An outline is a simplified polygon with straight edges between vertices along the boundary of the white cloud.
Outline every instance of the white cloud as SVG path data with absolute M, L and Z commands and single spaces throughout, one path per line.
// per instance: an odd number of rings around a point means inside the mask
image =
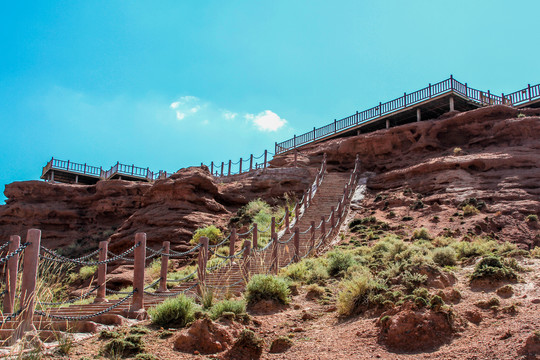
M 258 130 L 263 131 L 277 131 L 282 127 L 288 122 L 286 120 L 281 118 L 275 113 L 270 110 L 266 110 L 256 115 L 252 114 L 245 114 L 245 119 L 254 123 Z
M 170 106 L 171 109 L 175 109 L 178 108 L 179 104 L 180 106 L 180 102 L 178 101 L 171 103 Z
M 224 110 L 222 113 L 223 117 L 227 120 L 234 120 L 238 114 L 227 110 Z
M 185 114 L 179 111 L 176 111 L 176 118 L 179 120 L 183 120 L 185 118 Z

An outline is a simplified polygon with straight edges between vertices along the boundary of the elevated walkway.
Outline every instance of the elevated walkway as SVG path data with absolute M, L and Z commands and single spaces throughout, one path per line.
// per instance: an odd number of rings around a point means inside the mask
M 424 88 L 409 94 L 404 93 L 404 95 L 361 112 L 357 112 L 352 115 L 319 128 L 313 128 L 313 130 L 280 143 L 275 143 L 275 155 L 281 154 L 311 144 L 335 138 L 349 136 L 374 131 L 417 121 L 436 118 L 449 111 L 467 111 L 486 106 L 501 104 L 518 108 L 531 107 L 540 107 L 540 84 L 534 85 L 512 93 L 497 95 L 472 88 L 467 85 L 456 80 L 451 76 L 450 78 L 435 84 L 430 84 Z

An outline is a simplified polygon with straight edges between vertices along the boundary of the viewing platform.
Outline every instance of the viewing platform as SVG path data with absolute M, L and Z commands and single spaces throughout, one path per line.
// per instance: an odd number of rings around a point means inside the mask
M 315 127 L 310 131 L 280 143 L 275 143 L 275 155 L 281 154 L 306 145 L 340 137 L 345 137 L 392 127 L 423 120 L 434 119 L 449 111 L 466 111 L 490 105 L 502 104 L 518 108 L 531 107 L 540 107 L 540 83 L 533 86 L 529 85 L 524 89 L 508 94 L 497 95 L 472 88 L 465 83 L 461 83 L 450 76 L 450 78 L 435 84 L 430 84 L 424 88 L 384 103 L 380 103 L 374 107 L 333 122 L 320 128 Z
M 170 176 L 173 173 L 169 173 L 160 170 L 159 172 L 155 173 L 147 168 L 143 168 L 132 165 L 126 165 L 118 162 L 109 169 L 105 171 L 100 167 L 77 163 L 69 161 L 52 158 L 42 170 L 42 174 L 40 178 L 47 181 L 56 182 L 82 184 L 90 185 L 96 183 L 101 180 L 109 180 L 116 179 L 136 181 L 150 182 Z

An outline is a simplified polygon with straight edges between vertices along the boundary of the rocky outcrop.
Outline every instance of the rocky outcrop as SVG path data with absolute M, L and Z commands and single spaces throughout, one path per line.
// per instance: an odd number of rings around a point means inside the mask
M 43 245 L 53 248 L 62 248 L 73 257 L 97 246 L 99 241 L 110 239 L 110 249 L 116 252 L 131 246 L 135 232 L 147 232 L 148 245 L 158 248 L 163 241 L 171 241 L 173 249 L 180 251 L 185 250 L 194 230 L 212 223 L 222 227 L 226 225 L 232 213 L 251 200 L 258 198 L 274 203 L 287 192 L 303 192 L 314 176 L 309 169 L 301 168 L 271 169 L 255 172 L 248 177 L 242 176 L 235 181 L 223 183 L 211 176 L 205 167 L 194 167 L 181 170 L 167 179 L 159 180 L 152 184 L 119 180 L 101 181 L 94 185 L 53 184 L 39 181 L 16 182 L 6 186 L 7 205 L 0 206 L 0 239 L 5 239 L 14 234 L 25 235 L 26 230 L 33 227 L 41 229 Z

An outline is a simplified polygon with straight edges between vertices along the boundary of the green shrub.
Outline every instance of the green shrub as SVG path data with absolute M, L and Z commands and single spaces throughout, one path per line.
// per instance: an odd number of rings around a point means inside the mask
M 307 290 L 306 296 L 309 298 L 318 298 L 322 297 L 325 293 L 325 288 L 316 284 L 311 284 L 306 287 L 306 292 Z
M 538 216 L 535 214 L 529 214 L 528 216 L 527 214 L 526 221 L 529 222 L 538 222 Z
M 401 283 L 408 289 L 406 290 L 412 291 L 419 286 L 426 283 L 427 281 L 427 275 L 425 275 L 417 273 L 412 273 L 408 270 L 404 272 L 403 273 L 401 277 Z
M 217 227 L 213 225 L 209 225 L 209 226 L 202 228 L 197 229 L 194 234 L 192 239 L 190 241 L 191 244 L 198 244 L 201 237 L 207 237 L 209 240 L 209 244 L 214 245 L 218 243 L 223 237 L 222 231 L 217 228 Z
M 327 254 L 328 262 L 328 271 L 329 275 L 334 276 L 340 275 L 347 271 L 347 269 L 355 263 L 352 253 L 336 250 L 335 250 Z
M 182 294 L 177 297 L 167 300 L 153 308 L 149 309 L 149 313 L 153 324 L 170 327 L 174 326 L 177 327 L 183 327 L 185 326 L 194 319 L 194 312 L 196 307 L 193 299 Z
M 413 217 L 409 216 L 405 216 L 400 220 L 405 221 L 412 221 L 413 219 Z
M 245 293 L 245 298 L 248 304 L 254 304 L 261 300 L 273 300 L 282 304 L 288 304 L 290 291 L 288 286 L 284 279 L 269 275 L 257 274 L 252 277 L 247 285 Z
M 235 315 L 239 315 L 245 313 L 246 309 L 246 305 L 245 301 L 241 300 L 223 300 L 216 303 L 210 310 L 210 317 L 215 320 L 221 316 L 225 312 L 234 313 Z
M 146 353 L 142 353 L 135 356 L 135 360 L 159 360 L 159 358 L 152 354 Z
M 432 257 L 434 262 L 440 266 L 444 267 L 445 266 L 453 266 L 457 264 L 457 262 L 456 253 L 454 249 L 450 247 L 445 247 L 441 248 L 438 248 L 433 251 Z
M 470 278 L 474 280 L 479 279 L 506 280 L 516 280 L 517 276 L 512 268 L 506 266 L 500 258 L 496 256 L 487 256 L 482 259 L 476 266 L 474 271 Z
M 282 269 L 281 275 L 292 281 L 296 281 L 309 284 L 316 283 L 323 284 L 329 277 L 327 269 L 327 262 L 325 258 L 316 258 L 312 259 L 304 259 L 298 263 L 294 263 Z
M 211 308 L 213 306 L 214 298 L 214 294 L 212 290 L 207 288 L 203 293 L 200 301 L 201 301 L 202 308 L 206 310 Z
M 467 205 L 466 205 L 462 208 L 464 217 L 465 216 L 471 216 L 475 215 L 479 213 L 479 210 L 474 206 L 470 204 L 469 204 Z
M 102 352 L 105 356 L 108 356 L 112 358 L 125 357 L 137 354 L 144 351 L 144 346 L 142 342 L 141 337 L 136 335 L 131 335 L 123 339 L 118 338 L 110 341 L 103 347 Z
M 342 282 L 341 290 L 338 294 L 337 305 L 338 314 L 342 316 L 350 316 L 355 314 L 362 310 L 370 307 L 370 305 L 374 305 L 373 297 L 380 292 L 386 290 L 386 285 L 382 280 L 373 278 L 369 272 L 358 272 L 351 276 L 351 278 Z
M 429 240 L 432 238 L 429 232 L 426 228 L 422 228 L 418 229 L 415 229 L 413 233 L 412 238 L 414 240 L 416 239 Z
M 485 208 L 486 207 L 486 203 L 485 202 L 480 200 L 480 201 L 475 198 L 469 198 L 459 204 L 458 207 L 459 209 L 463 209 L 468 205 L 469 205 L 477 209 L 477 210 L 481 210 Z
M 130 327 L 129 334 L 140 335 L 149 334 L 151 331 L 149 329 L 137 326 L 135 326 L 131 328 Z
M 424 208 L 424 203 L 420 200 L 416 200 L 412 205 L 411 203 L 410 208 L 414 210 L 418 210 Z
M 116 331 L 102 330 L 99 335 L 99 338 L 102 339 L 109 339 L 118 338 L 122 336 L 122 334 Z

